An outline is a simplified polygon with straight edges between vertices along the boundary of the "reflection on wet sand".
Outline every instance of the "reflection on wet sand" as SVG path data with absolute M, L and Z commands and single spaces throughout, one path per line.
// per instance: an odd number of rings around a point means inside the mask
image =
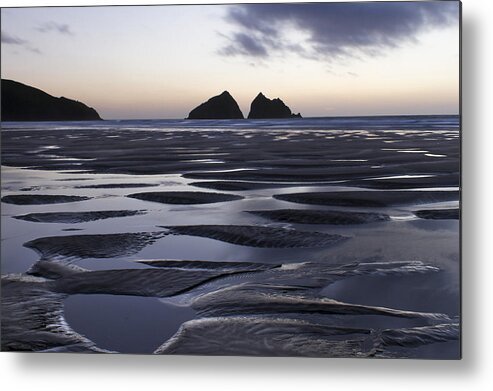
M 309 119 L 294 123 L 253 121 L 249 128 L 185 121 L 170 128 L 163 125 L 126 125 L 56 126 L 32 124 L 32 129 L 2 129 L 2 350 L 199 354 L 286 355 L 300 356 L 457 358 L 459 354 L 459 132 L 449 123 L 435 118 L 421 129 L 388 129 L 386 120 L 373 129 L 326 130 L 321 121 Z

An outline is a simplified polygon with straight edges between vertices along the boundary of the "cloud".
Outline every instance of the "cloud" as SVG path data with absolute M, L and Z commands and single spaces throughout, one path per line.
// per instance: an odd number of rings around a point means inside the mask
M 1 31 L 1 43 L 13 45 L 24 45 L 28 43 L 27 41 L 17 37 L 13 36 L 8 33 L 4 31 Z
M 431 2 L 361 2 L 293 4 L 246 4 L 230 8 L 226 17 L 227 21 L 233 25 L 235 30 L 230 36 L 226 36 L 227 42 L 219 53 L 228 56 L 243 56 L 267 58 L 271 56 L 290 53 L 307 58 L 329 60 L 381 55 L 388 50 L 409 42 L 416 42 L 419 34 L 430 29 L 444 27 L 458 22 L 459 10 L 457 1 L 433 1 Z
M 39 49 L 35 47 L 29 47 L 31 46 L 25 48 L 27 49 L 27 50 L 33 53 L 38 54 L 42 54 L 41 50 L 39 50 Z
M 236 33 L 230 40 L 230 44 L 222 49 L 221 48 L 220 53 L 228 56 L 241 55 L 247 55 L 255 57 L 266 57 L 268 53 L 266 48 L 263 43 L 253 38 L 249 35 L 244 33 Z
M 42 52 L 37 48 L 32 46 L 29 41 L 20 38 L 15 36 L 11 35 L 5 31 L 1 31 L 1 42 L 2 44 L 11 45 L 15 45 L 23 48 L 29 51 L 37 54 L 41 54 Z
M 55 32 L 65 35 L 71 35 L 71 36 L 75 35 L 71 30 L 70 26 L 67 24 L 61 24 L 56 22 L 50 21 L 52 22 L 47 22 L 37 27 L 36 26 L 36 30 L 42 33 Z

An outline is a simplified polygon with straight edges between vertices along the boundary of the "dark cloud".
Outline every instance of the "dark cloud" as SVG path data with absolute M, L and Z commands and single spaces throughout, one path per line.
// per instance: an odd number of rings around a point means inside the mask
M 69 25 L 67 24 L 62 24 L 55 22 L 51 21 L 43 24 L 42 25 L 37 27 L 36 30 L 42 33 L 53 32 L 57 32 L 61 34 L 68 35 L 74 35 L 74 34 L 71 30 Z
M 247 55 L 257 57 L 267 57 L 267 51 L 263 43 L 258 40 L 253 39 L 250 35 L 243 33 L 236 33 L 230 40 L 230 44 L 221 50 L 220 53 L 226 55 L 230 56 L 237 55 Z
M 397 47 L 404 43 L 416 41 L 418 34 L 429 29 L 442 27 L 458 22 L 458 1 L 435 1 L 431 2 L 365 2 L 290 4 L 248 4 L 231 7 L 226 19 L 238 29 L 228 39 L 228 43 L 219 53 L 230 56 L 240 55 L 265 58 L 272 55 L 290 53 L 313 59 L 331 59 L 379 55 L 389 49 Z M 306 38 L 292 38 L 293 36 Z
M 15 37 L 11 35 L 4 31 L 1 31 L 1 43 L 13 45 L 24 45 L 28 43 L 27 41 L 17 37 Z
M 8 33 L 4 31 L 1 31 L 1 43 L 4 44 L 11 45 L 15 45 L 19 47 L 21 47 L 29 51 L 37 54 L 41 54 L 41 51 L 37 48 L 32 46 L 29 41 L 20 38 L 15 36 L 13 36 Z

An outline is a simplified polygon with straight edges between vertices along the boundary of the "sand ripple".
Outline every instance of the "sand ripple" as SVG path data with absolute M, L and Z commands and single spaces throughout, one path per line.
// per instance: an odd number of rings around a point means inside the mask
M 263 271 L 272 269 L 280 266 L 281 265 L 248 262 L 232 262 L 218 261 L 210 262 L 212 261 L 189 260 L 144 260 L 139 262 L 153 267 L 168 268 L 181 268 L 191 270 L 221 270 L 236 271 L 234 270 L 243 271 Z
M 43 259 L 66 257 L 69 258 L 107 258 L 120 257 L 134 254 L 138 252 L 146 246 L 152 244 L 156 240 L 166 235 L 161 232 L 141 232 L 139 233 L 103 234 L 99 235 L 80 235 L 62 236 L 46 237 L 27 242 L 23 245 L 38 252 Z
M 169 229 L 171 233 L 181 235 L 189 235 L 209 238 L 244 246 L 268 248 L 290 248 L 313 247 L 322 247 L 331 246 L 340 243 L 350 238 L 340 235 L 317 232 L 299 231 L 290 229 L 255 226 L 225 225 L 193 225 L 188 226 L 172 226 L 162 227 Z
M 7 203 L 19 205 L 37 205 L 48 204 L 67 203 L 71 202 L 82 201 L 90 199 L 91 197 L 81 196 L 55 195 L 20 194 L 22 195 L 9 195 L 2 197 L 1 201 Z
M 51 283 L 51 286 L 54 291 L 70 294 L 93 293 L 100 293 L 122 295 L 149 296 L 156 297 L 165 297 L 178 294 L 189 290 L 214 278 L 231 273 L 223 270 L 203 270 L 195 271 L 191 270 L 169 269 L 122 269 L 118 270 L 111 270 L 91 271 L 72 274 L 62 277 Z
M 283 286 L 246 283 L 215 291 L 198 297 L 192 304 L 193 308 L 202 316 L 219 316 L 228 314 L 297 313 L 313 313 L 339 315 L 372 315 L 424 319 L 431 321 L 446 321 L 451 319 L 446 315 L 438 313 L 431 313 L 408 311 L 383 307 L 362 305 L 346 303 L 327 298 L 320 298 L 300 293 L 294 294 L 287 293 Z
M 278 318 L 252 317 L 219 317 L 195 320 L 184 323 L 178 333 L 156 350 L 156 354 L 241 355 L 261 356 L 356 357 L 366 355 L 364 343 L 371 330 L 332 327 L 298 320 Z M 341 336 L 346 337 L 342 341 Z
M 435 209 L 433 210 L 421 210 L 414 212 L 417 217 L 424 219 L 454 219 L 458 220 L 460 216 L 460 209 Z
M 285 201 L 304 204 L 359 207 L 383 207 L 395 205 L 419 204 L 458 200 L 460 194 L 456 191 L 342 191 L 340 192 L 321 192 L 278 194 L 274 195 L 274 198 Z
M 102 189 L 123 188 L 130 188 L 151 187 L 158 186 L 158 184 L 142 183 L 107 183 L 103 184 L 85 185 L 75 186 L 75 188 L 85 189 L 83 188 L 92 189 Z
M 204 181 L 202 182 L 194 182 L 190 183 L 190 185 L 198 187 L 211 189 L 223 191 L 236 191 L 257 190 L 288 187 L 296 186 L 296 184 L 270 183 L 253 182 L 231 181 Z
M 276 221 L 283 222 L 305 224 L 322 224 L 339 225 L 362 224 L 391 220 L 389 216 L 385 214 L 377 213 L 348 212 L 344 211 L 316 210 L 279 209 L 276 210 L 247 211 L 249 213 Z
M 142 200 L 168 204 L 203 204 L 230 201 L 242 199 L 243 197 L 238 195 L 204 192 L 178 192 L 147 192 L 128 195 L 128 197 Z
M 450 341 L 459 339 L 460 331 L 460 326 L 456 323 L 452 323 L 450 324 L 440 324 L 436 325 L 401 329 L 391 329 L 382 331 L 381 335 L 382 339 L 382 344 L 388 346 L 393 345 L 407 347 L 415 347 L 432 343 Z
M 52 223 L 71 223 L 69 224 L 94 221 L 111 218 L 132 216 L 146 213 L 140 210 L 118 210 L 116 211 L 100 211 L 78 212 L 64 212 L 32 213 L 24 215 L 13 216 L 14 218 L 31 222 Z

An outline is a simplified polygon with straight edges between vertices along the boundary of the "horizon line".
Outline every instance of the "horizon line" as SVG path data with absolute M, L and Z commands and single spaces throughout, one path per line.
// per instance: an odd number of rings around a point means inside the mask
M 369 114 L 363 115 L 331 115 L 311 116 L 299 118 L 274 118 L 252 119 L 245 118 L 241 119 L 233 119 L 235 121 L 240 121 L 249 120 L 255 121 L 284 120 L 312 119 L 343 118 L 352 118 L 375 117 L 406 117 L 411 116 L 415 117 L 420 116 L 426 117 L 441 116 L 461 116 L 461 113 L 444 113 L 440 114 Z M 102 121 L 123 120 L 137 120 L 135 121 L 144 120 L 179 120 L 202 121 L 231 121 L 232 119 L 200 119 L 178 118 L 103 118 Z

